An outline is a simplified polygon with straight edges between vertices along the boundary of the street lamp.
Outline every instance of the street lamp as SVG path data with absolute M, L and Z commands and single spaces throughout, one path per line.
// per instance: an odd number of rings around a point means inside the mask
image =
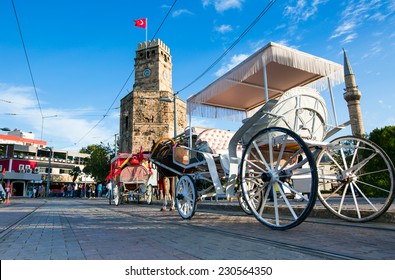
M 114 135 L 115 139 L 114 146 L 114 151 L 116 157 L 117 154 L 117 136 L 119 136 L 119 134 L 117 133 L 115 134 Z
M 158 99 L 161 101 L 168 102 L 173 102 L 174 106 L 174 138 L 177 136 L 177 110 L 176 105 L 177 95 L 180 93 L 178 92 L 173 94 L 173 101 L 171 98 L 167 97 L 162 98 Z
M 51 168 L 51 160 L 53 152 L 52 148 L 50 147 L 46 147 L 43 149 L 51 151 L 50 152 L 48 168 L 47 180 L 46 191 L 46 197 L 49 197 L 50 184 Z

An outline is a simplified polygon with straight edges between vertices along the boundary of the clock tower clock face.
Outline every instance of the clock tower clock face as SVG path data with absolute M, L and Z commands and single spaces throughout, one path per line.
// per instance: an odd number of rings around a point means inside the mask
M 143 72 L 143 76 L 146 77 L 150 76 L 151 72 L 151 70 L 147 68 L 147 70 L 146 68 Z
M 166 70 L 164 71 L 163 72 L 163 76 L 165 80 L 168 80 L 169 76 L 168 71 Z

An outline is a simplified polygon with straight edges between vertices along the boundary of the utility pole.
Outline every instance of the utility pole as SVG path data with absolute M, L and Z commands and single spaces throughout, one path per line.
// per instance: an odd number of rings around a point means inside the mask
M 51 170 L 51 159 L 53 152 L 52 148 L 50 147 L 45 147 L 47 148 L 43 148 L 50 151 L 48 167 L 47 181 L 46 190 L 46 197 L 49 197 L 50 190 L 50 186 Z

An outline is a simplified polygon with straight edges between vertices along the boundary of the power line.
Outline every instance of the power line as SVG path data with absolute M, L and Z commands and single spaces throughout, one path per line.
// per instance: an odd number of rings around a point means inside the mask
M 256 24 L 269 10 L 274 4 L 277 0 L 271 0 L 265 7 L 261 12 L 255 19 L 241 34 L 232 44 L 228 49 L 226 49 L 224 53 L 215 60 L 205 71 L 192 81 L 177 92 L 182 92 L 196 82 L 206 74 L 217 64 L 238 44 L 243 38 Z
M 109 112 L 116 101 L 120 95 L 123 90 L 130 79 L 134 72 L 134 68 L 123 85 L 121 89 L 112 103 L 109 107 L 106 112 L 100 120 L 84 135 L 75 143 L 74 142 L 74 146 L 75 146 L 79 143 L 93 131 L 108 115 Z
M 75 143 L 74 142 L 74 146 L 75 146 L 79 143 L 93 131 L 108 115 L 109 111 L 110 111 L 124 89 L 132 76 L 135 70 L 134 68 L 132 71 L 121 88 L 121 89 L 109 107 L 106 112 L 100 120 L 83 136 Z M 170 8 L 168 12 L 162 21 L 162 22 L 155 33 L 152 39 L 153 40 L 158 33 L 159 32 L 168 16 L 175 5 L 177 1 L 178 0 L 175 0 Z
M 156 36 L 164 23 L 172 10 L 175 5 L 177 1 L 178 0 L 175 0 L 169 10 L 164 18 L 161 23 L 157 30 L 153 36 L 151 40 L 153 40 Z
M 25 56 L 28 66 L 29 71 L 33 86 L 37 101 L 41 116 L 43 119 L 43 114 L 37 91 L 30 63 L 27 52 L 23 36 L 16 9 L 14 2 L 14 0 L 11 0 L 18 28 L 22 43 L 25 55 Z

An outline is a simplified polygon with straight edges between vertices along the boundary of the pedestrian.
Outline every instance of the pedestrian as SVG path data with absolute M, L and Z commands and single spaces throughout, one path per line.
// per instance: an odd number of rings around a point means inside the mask
M 96 191 L 96 187 L 95 183 L 92 183 L 91 186 L 92 197 L 94 200 Z
M 111 180 L 109 181 L 108 182 L 106 186 L 107 191 L 106 196 L 108 198 L 112 197 L 111 196 L 112 188 L 112 184 Z
M 12 185 L 10 184 L 6 184 L 5 191 L 6 191 L 6 195 L 5 204 L 8 205 L 10 204 L 10 198 L 12 190 Z
M 73 188 L 71 184 L 69 183 L 67 186 L 67 195 L 68 197 L 72 197 Z
M 91 199 L 91 192 L 92 192 L 91 188 L 91 184 L 90 184 L 86 187 L 87 189 L 86 190 L 87 194 L 87 198 L 90 199 Z
M 76 183 L 74 183 L 74 192 L 73 197 L 79 197 L 78 190 L 79 192 L 78 184 Z
M 84 198 L 85 196 L 85 184 L 80 184 L 81 194 L 81 196 L 79 197 Z
M 102 183 L 99 183 L 97 187 L 98 195 L 98 197 L 102 197 L 102 193 L 103 189 Z
M 1 203 L 5 203 L 4 202 L 6 198 L 6 193 L 4 188 L 2 184 L 0 182 L 0 193 Z
M 45 197 L 45 189 L 43 185 L 40 185 L 39 188 L 39 197 Z

